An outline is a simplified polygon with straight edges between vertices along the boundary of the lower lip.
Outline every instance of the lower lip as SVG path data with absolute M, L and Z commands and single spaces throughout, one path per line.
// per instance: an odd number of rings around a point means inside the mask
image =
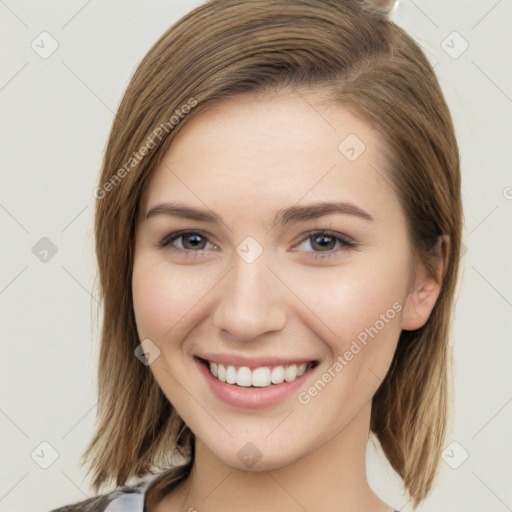
M 220 399 L 232 406 L 250 409 L 258 409 L 274 405 L 286 399 L 300 388 L 309 377 L 314 369 L 310 369 L 304 374 L 291 382 L 286 382 L 276 385 L 273 384 L 265 388 L 249 387 L 242 387 L 231 384 L 224 383 L 213 376 L 207 366 L 198 359 L 194 358 L 199 370 L 205 378 L 212 392 Z

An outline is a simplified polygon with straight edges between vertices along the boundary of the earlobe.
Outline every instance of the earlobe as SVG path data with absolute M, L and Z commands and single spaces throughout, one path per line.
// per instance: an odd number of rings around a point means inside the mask
M 416 269 L 416 274 L 417 278 L 414 287 L 407 296 L 404 303 L 401 325 L 403 330 L 413 330 L 421 328 L 427 321 L 435 305 L 440 293 L 446 264 L 447 252 L 447 236 L 443 235 L 436 247 L 438 251 L 438 264 L 433 275 L 428 275 L 423 264 L 419 262 Z

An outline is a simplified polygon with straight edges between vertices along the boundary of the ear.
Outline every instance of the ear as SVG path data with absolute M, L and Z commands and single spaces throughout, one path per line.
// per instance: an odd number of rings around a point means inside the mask
M 439 296 L 446 267 L 447 260 L 449 239 L 448 235 L 441 235 L 433 251 L 437 258 L 437 264 L 432 274 L 427 274 L 424 264 L 420 261 L 416 262 L 415 275 L 416 276 L 414 286 L 404 301 L 404 305 L 401 323 L 403 330 L 413 330 L 418 329 L 426 323 L 432 311 Z

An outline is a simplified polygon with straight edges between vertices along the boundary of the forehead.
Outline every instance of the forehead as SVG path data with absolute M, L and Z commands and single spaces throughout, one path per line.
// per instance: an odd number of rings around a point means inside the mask
M 229 99 L 200 114 L 182 127 L 152 178 L 147 191 L 144 207 L 171 200 L 178 200 L 199 206 L 241 215 L 249 211 L 270 222 L 271 211 L 296 203 L 333 200 L 354 202 L 367 211 L 372 210 L 378 218 L 379 212 L 400 207 L 386 177 L 383 144 L 373 127 L 344 108 L 312 93 L 302 93 L 265 97 L 242 95 Z

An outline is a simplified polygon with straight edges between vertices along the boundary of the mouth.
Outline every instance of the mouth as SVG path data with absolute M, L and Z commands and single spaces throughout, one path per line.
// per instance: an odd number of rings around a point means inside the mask
M 210 375 L 218 381 L 235 387 L 244 388 L 270 388 L 278 386 L 284 383 L 290 383 L 295 381 L 316 367 L 320 362 L 315 360 L 305 361 L 300 361 L 281 364 L 262 365 L 250 367 L 246 365 L 240 365 L 224 363 L 195 356 L 195 359 L 207 369 Z

